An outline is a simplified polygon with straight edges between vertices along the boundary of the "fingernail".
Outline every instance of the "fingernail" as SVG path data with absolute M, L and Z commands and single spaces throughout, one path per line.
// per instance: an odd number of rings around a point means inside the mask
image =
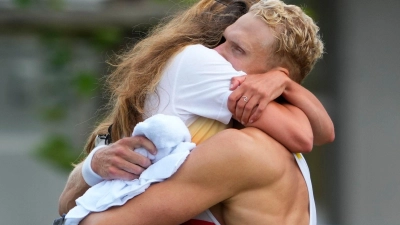
M 253 120 L 250 120 L 249 123 L 253 123 Z

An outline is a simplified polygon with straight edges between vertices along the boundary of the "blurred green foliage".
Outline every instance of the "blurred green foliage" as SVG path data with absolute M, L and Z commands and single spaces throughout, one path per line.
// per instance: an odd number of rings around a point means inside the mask
M 91 97 L 95 95 L 98 83 L 97 85 L 97 77 L 94 72 L 90 71 L 79 71 L 73 78 L 71 86 L 80 97 Z
M 82 154 L 77 154 L 73 151 L 70 150 L 75 147 L 71 145 L 71 141 L 65 135 L 55 134 L 50 134 L 42 143 L 37 149 L 36 155 L 43 159 L 50 161 L 54 165 L 64 170 L 69 171 L 73 169 L 73 163 L 76 164 L 81 160 Z
M 89 32 L 83 36 L 70 35 L 57 31 L 42 31 L 41 36 L 41 41 L 47 54 L 45 54 L 46 60 L 45 70 L 46 72 L 43 84 L 43 90 L 48 97 L 41 107 L 41 117 L 44 122 L 55 129 L 50 129 L 47 136 L 37 148 L 36 155 L 53 163 L 63 169 L 70 171 L 72 167 L 72 162 L 77 162 L 78 158 L 82 155 L 83 146 L 73 146 L 69 136 L 57 132 L 56 129 L 67 118 L 69 113 L 73 112 L 72 108 L 77 104 L 82 103 L 98 94 L 99 89 L 99 74 L 91 68 L 78 68 L 74 66 L 74 61 L 78 58 L 77 53 L 73 51 L 74 48 L 73 43 L 78 42 L 86 43 L 87 46 L 100 54 L 104 51 L 108 51 L 120 41 L 122 35 L 120 30 L 106 28 L 104 29 L 99 29 Z
M 30 6 L 33 2 L 33 0 L 13 0 L 14 4 L 18 6 L 19 7 L 24 8 Z
M 109 50 L 115 46 L 115 44 L 121 42 L 123 38 L 123 31 L 121 28 L 113 27 L 106 27 L 101 29 L 97 29 L 92 33 L 90 38 L 90 42 L 93 47 L 99 51 Z
M 81 56 L 77 53 L 75 43 L 80 43 L 91 49 L 99 54 L 109 51 L 122 41 L 123 34 L 122 29 L 109 27 L 90 30 L 83 33 L 70 33 L 62 30 L 50 29 L 42 30 L 38 31 L 43 48 L 43 56 L 46 62 L 44 66 L 45 75 L 43 74 L 42 90 L 45 96 L 46 96 L 40 107 L 40 117 L 50 128 L 47 135 L 42 142 L 36 149 L 34 154 L 45 160 L 49 161 L 63 169 L 70 171 L 72 162 L 76 162 L 82 154 L 83 145 L 74 147 L 68 135 L 60 133 L 57 128 L 67 119 L 70 113 L 74 113 L 74 108 L 78 104 L 84 104 L 90 99 L 98 95 L 99 88 L 99 79 L 100 75 L 93 68 L 82 66 L 84 63 L 78 67 L 75 65 Z
M 43 1 L 37 0 L 13 0 L 13 3 L 18 7 L 22 8 L 26 8 L 31 7 L 35 5 L 42 4 Z M 64 8 L 65 4 L 65 0 L 47 0 L 44 2 L 47 7 L 54 10 L 61 10 Z

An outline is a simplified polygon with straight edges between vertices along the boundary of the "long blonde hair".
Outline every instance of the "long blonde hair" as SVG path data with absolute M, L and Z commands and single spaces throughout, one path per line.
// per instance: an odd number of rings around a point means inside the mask
M 110 100 L 108 106 L 111 109 L 107 117 L 97 126 L 88 139 L 85 148 L 87 154 L 94 148 L 95 137 L 100 134 L 106 134 L 109 127 L 112 123 L 111 132 L 112 142 L 131 135 L 135 125 L 143 120 L 144 105 L 147 94 L 156 92 L 156 87 L 161 79 L 162 73 L 169 59 L 186 46 L 193 44 L 200 44 L 211 48 L 216 46 L 221 40 L 222 34 L 226 27 L 235 22 L 239 17 L 247 12 L 250 4 L 256 2 L 256 0 L 237 1 L 209 0 L 202 0 L 186 11 L 177 13 L 170 20 L 166 20 L 162 22 L 151 31 L 146 38 L 136 44 L 132 49 L 117 57 L 117 62 L 115 65 L 115 69 L 107 79 L 106 85 L 110 92 Z

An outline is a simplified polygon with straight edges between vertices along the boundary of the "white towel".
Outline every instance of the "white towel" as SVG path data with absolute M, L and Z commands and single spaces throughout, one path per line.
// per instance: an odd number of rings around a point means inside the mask
M 157 149 L 157 153 L 154 157 L 144 149 L 134 149 L 136 151 L 152 160 L 153 164 L 144 171 L 139 178 L 131 181 L 113 180 L 106 180 L 99 183 L 88 189 L 86 193 L 75 201 L 77 205 L 67 213 L 65 225 L 77 225 L 86 216 L 90 213 L 104 211 L 113 206 L 119 206 L 124 204 L 130 199 L 142 193 L 154 182 L 161 182 L 174 174 L 195 146 L 191 141 L 191 136 L 188 129 L 179 117 L 157 114 L 136 125 L 133 132 L 132 136 L 137 136 L 141 135 L 145 136 L 153 142 Z

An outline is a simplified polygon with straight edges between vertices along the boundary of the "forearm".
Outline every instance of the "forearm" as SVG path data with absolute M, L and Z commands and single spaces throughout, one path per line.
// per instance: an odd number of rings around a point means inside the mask
M 89 186 L 84 180 L 81 172 L 83 163 L 79 163 L 73 170 L 69 176 L 67 183 L 59 199 L 59 214 L 61 215 L 68 212 L 71 209 L 76 205 L 75 200 L 79 197 L 83 195 L 89 187 Z
M 294 106 L 286 103 L 282 104 L 273 101 L 269 103 L 259 119 L 253 123 L 245 124 L 249 127 L 255 127 L 261 130 L 279 142 L 293 153 L 306 153 L 311 151 L 313 146 L 313 136 L 311 126 L 305 114 L 301 110 Z
M 123 225 L 169 225 L 180 224 L 195 216 L 219 202 L 231 207 L 240 199 L 247 198 L 239 193 L 246 195 L 254 190 L 258 194 L 261 189 L 276 188 L 275 183 L 286 170 L 284 160 L 293 160 L 293 157 L 287 157 L 282 146 L 259 130 L 252 128 L 247 128 L 242 131 L 231 129 L 220 132 L 196 147 L 187 158 L 185 162 L 173 176 L 163 182 L 152 185 L 143 193 L 130 200 L 125 204 L 119 207 L 115 207 L 103 212 L 90 214 L 79 224 L 84 225 L 110 225 L 114 224 Z
M 282 95 L 286 101 L 300 109 L 304 112 L 308 119 L 311 125 L 314 138 L 314 145 L 320 145 L 334 141 L 335 136 L 333 123 L 327 112 L 319 100 L 308 90 L 297 83 L 292 81 L 287 86 Z
M 187 158 L 185 162 L 174 175 L 165 181 L 152 185 L 143 193 L 130 200 L 121 207 L 115 207 L 103 212 L 90 214 L 79 224 L 84 225 L 106 225 L 110 224 L 127 225 L 166 225 L 181 224 L 219 202 L 230 199 L 241 192 L 259 188 L 272 182 L 276 177 L 272 166 L 263 159 L 273 156 L 273 152 L 266 151 L 276 145 L 263 136 L 259 138 L 252 138 L 241 131 L 229 129 L 220 132 L 196 147 Z M 258 131 L 248 132 L 259 137 Z M 264 142 L 257 142 L 260 138 Z M 247 171 L 256 171 L 251 174 Z
M 232 141 L 228 141 L 227 136 L 223 140 L 220 139 L 211 146 L 206 144 L 227 131 L 223 131 L 212 137 L 198 146 L 192 152 L 188 157 L 185 162 L 173 176 L 163 182 L 152 185 L 143 193 L 130 200 L 121 207 L 115 207 L 103 212 L 90 214 L 79 224 L 84 225 L 105 225 L 109 224 L 130 225 L 146 225 L 157 224 L 162 225 L 171 224 L 180 224 L 186 221 L 215 204 L 231 196 L 235 186 L 239 186 L 241 183 L 237 181 L 238 177 L 243 176 L 246 182 L 247 177 L 240 171 L 235 171 L 242 167 L 239 161 L 237 167 L 231 169 L 223 162 L 236 163 L 231 157 L 237 154 L 242 150 L 235 151 L 229 154 L 222 154 L 232 151 Z M 231 187 L 227 190 L 222 186 Z M 231 175 L 235 179 L 229 179 Z M 233 172 L 227 174 L 226 171 Z

